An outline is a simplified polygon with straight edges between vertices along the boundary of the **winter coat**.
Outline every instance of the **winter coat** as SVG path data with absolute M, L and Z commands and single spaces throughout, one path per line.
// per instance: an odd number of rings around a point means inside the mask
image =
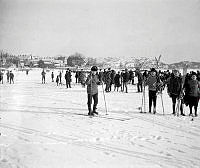
M 113 72 L 115 71 L 111 72 L 110 76 L 111 78 L 111 84 L 115 84 L 114 83 L 115 72 Z
M 80 77 L 80 81 L 81 83 L 85 83 L 85 80 L 86 76 L 84 72 L 82 71 L 81 70 L 79 77 Z
M 123 79 L 124 84 L 125 83 L 129 81 L 129 72 L 125 72 L 125 74 L 124 72 L 122 77 Z
M 187 91 L 187 95 L 194 97 L 199 97 L 200 95 L 200 82 L 197 80 L 192 80 L 192 79 L 188 81 L 186 87 Z
M 71 82 L 71 74 L 68 70 L 68 72 L 66 72 L 65 77 L 66 82 Z
M 114 78 L 114 83 L 116 87 L 120 87 L 121 86 L 120 81 L 120 74 L 116 74 Z
M 103 80 L 103 72 L 100 71 L 98 75 L 99 80 L 102 82 Z
M 179 96 L 181 92 L 182 86 L 182 79 L 179 77 L 172 76 L 167 80 L 166 84 L 167 82 L 168 92 L 170 94 L 171 96 L 171 94 Z
M 146 85 L 148 85 L 149 90 L 154 91 L 158 90 L 157 89 L 158 81 L 159 83 L 157 76 L 155 76 L 149 75 L 149 76 L 146 81 Z
M 143 76 L 141 72 L 139 71 L 137 71 L 135 72 L 137 77 L 138 77 L 138 83 L 142 83 L 143 79 Z
M 43 70 L 41 74 L 43 76 L 45 76 L 46 74 Z
M 97 75 L 95 75 L 89 74 L 86 80 L 87 89 L 87 93 L 93 95 L 97 94 L 98 92 L 98 84 L 100 84 L 100 82 Z
M 110 84 L 111 82 L 111 72 L 109 71 L 107 71 L 105 75 L 105 82 L 106 84 Z
M 13 79 L 14 77 L 14 75 L 11 71 L 10 76 L 10 78 Z

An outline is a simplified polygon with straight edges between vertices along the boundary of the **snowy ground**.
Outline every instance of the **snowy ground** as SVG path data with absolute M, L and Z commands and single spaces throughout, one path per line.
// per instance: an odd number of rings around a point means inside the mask
M 106 97 L 109 115 L 105 115 L 105 110 L 102 87 L 99 87 L 99 98 L 98 111 L 101 116 L 91 118 L 83 114 L 87 114 L 86 93 L 86 89 L 77 84 L 73 84 L 71 89 L 66 89 L 65 85 L 57 87 L 56 84 L 51 82 L 50 77 L 51 72 L 47 73 L 47 84 L 41 84 L 41 71 L 30 71 L 28 76 L 23 72 L 15 72 L 15 84 L 10 84 L 6 83 L 0 85 L 0 130 L 1 134 L 0 139 L 0 168 L 80 168 L 125 168 L 130 167 L 139 168 L 180 167 L 191 168 L 200 167 L 200 121 L 199 117 L 195 118 L 192 122 L 190 117 L 175 117 L 171 115 L 171 101 L 165 91 L 163 97 L 165 109 L 165 114 L 163 117 L 160 95 L 158 99 L 157 115 L 139 113 L 138 107 L 141 106 L 142 93 L 136 93 L 136 86 L 129 85 L 129 93 L 116 92 L 106 93 Z M 188 115 L 188 107 L 184 110 Z

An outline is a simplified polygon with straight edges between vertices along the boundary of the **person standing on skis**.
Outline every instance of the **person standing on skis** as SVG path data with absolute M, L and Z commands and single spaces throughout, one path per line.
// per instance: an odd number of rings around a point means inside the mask
M 98 86 L 100 83 L 100 82 L 96 73 L 97 73 L 98 68 L 95 66 L 94 65 L 91 69 L 91 71 L 87 78 L 85 84 L 86 82 L 87 88 L 87 94 L 88 102 L 87 100 L 88 110 L 88 115 L 91 115 L 98 114 L 98 112 L 96 112 L 98 101 Z M 93 110 L 91 110 L 92 98 L 94 102 L 93 105 Z
M 167 85 L 168 93 L 172 100 L 172 105 L 173 113 L 171 113 L 175 115 L 176 113 L 176 108 L 177 100 L 178 102 L 181 97 L 182 84 L 182 80 L 180 76 L 180 74 L 178 70 L 173 70 L 170 78 L 168 78 L 167 82 L 166 80 Z M 185 115 L 182 112 L 181 110 L 181 115 Z
M 156 107 L 157 93 L 158 89 L 157 89 L 160 84 L 161 86 L 161 83 L 157 75 L 157 71 L 153 68 L 151 68 L 150 74 L 146 80 L 145 83 L 145 85 L 148 85 L 149 93 L 149 113 L 151 113 L 152 101 L 153 103 L 153 112 L 155 115 L 156 111 Z

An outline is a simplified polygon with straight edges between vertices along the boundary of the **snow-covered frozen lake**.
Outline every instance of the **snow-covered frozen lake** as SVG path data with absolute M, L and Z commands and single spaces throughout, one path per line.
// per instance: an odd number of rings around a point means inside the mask
M 33 70 L 27 75 L 23 72 L 14 71 L 15 77 L 15 84 L 7 84 L 4 78 L 4 84 L 0 84 L 0 145 L 0 168 L 112 168 L 177 168 L 200 168 L 200 121 L 199 117 L 193 119 L 188 116 L 189 111 L 188 106 L 185 110 L 187 116 L 183 117 L 172 116 L 171 100 L 165 90 L 163 96 L 165 111 L 165 115 L 163 115 L 160 96 L 158 96 L 157 114 L 140 114 L 138 108 L 141 104 L 142 93 L 137 93 L 136 85 L 129 85 L 129 93 L 115 92 L 105 93 L 108 110 L 108 115 L 105 115 L 106 112 L 103 97 L 102 86 L 99 86 L 99 102 L 97 111 L 100 113 L 100 117 L 95 117 L 91 118 L 87 116 L 87 97 L 86 88 L 82 88 L 80 84 L 76 84 L 73 79 L 71 88 L 67 90 L 65 85 L 57 86 L 55 82 L 51 82 L 51 71 L 46 74 L 46 84 L 41 84 L 41 70 Z M 148 100 L 146 97 L 146 109 L 148 106 Z M 148 92 L 145 96 L 148 97 Z

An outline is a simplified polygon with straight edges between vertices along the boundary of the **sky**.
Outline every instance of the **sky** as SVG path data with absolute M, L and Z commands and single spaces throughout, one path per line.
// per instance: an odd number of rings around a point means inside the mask
M 146 57 L 153 58 L 162 55 L 161 60 L 166 63 L 170 63 L 188 60 L 189 61 L 200 61 L 200 0 L 0 0 L 0 49 L 15 54 L 29 54 L 41 56 L 71 55 L 77 51 L 87 57 L 137 57 Z

